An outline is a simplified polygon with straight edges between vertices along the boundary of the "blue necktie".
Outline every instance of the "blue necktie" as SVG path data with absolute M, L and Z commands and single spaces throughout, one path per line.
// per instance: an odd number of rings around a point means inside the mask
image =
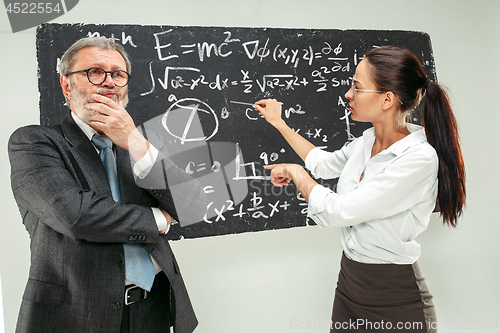
M 150 291 L 155 277 L 155 270 L 148 252 L 143 246 L 136 244 L 124 243 L 125 264 L 126 274 L 126 279 L 131 282 L 144 289 Z M 105 169 L 111 189 L 113 198 L 115 202 L 121 201 L 117 172 L 116 162 L 112 148 L 112 144 L 113 144 L 109 138 L 103 135 L 94 135 L 92 141 L 98 150 L 100 157 Z

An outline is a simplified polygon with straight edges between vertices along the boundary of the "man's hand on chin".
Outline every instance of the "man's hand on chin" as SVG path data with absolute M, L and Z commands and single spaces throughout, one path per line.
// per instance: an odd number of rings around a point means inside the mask
M 123 149 L 128 151 L 132 158 L 135 162 L 139 161 L 148 151 L 150 144 L 137 129 L 131 117 L 123 107 L 122 99 L 117 102 L 106 96 L 98 94 L 93 94 L 92 98 L 96 101 L 91 103 L 86 104 L 86 108 L 96 112 L 88 117 L 90 126 L 99 133 L 106 135 L 114 144 Z

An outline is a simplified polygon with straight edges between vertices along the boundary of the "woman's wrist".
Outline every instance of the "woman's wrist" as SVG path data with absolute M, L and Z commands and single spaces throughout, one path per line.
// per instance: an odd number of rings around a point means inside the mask
M 272 124 L 274 128 L 275 127 L 282 135 L 288 130 L 292 130 L 291 129 L 286 123 L 283 119 L 280 118 L 276 123 Z

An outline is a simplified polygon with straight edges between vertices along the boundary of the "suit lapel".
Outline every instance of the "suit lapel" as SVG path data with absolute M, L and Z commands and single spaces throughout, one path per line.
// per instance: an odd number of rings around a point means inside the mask
M 74 121 L 69 113 L 62 121 L 61 126 L 65 139 L 70 143 L 70 153 L 74 156 L 76 161 L 80 167 L 91 189 L 100 195 L 112 196 L 111 190 L 103 164 L 93 144 L 89 141 L 87 137 Z M 122 201 L 130 203 L 138 203 L 142 202 L 142 191 L 138 190 L 135 184 L 131 163 L 130 156 L 127 151 L 115 146 L 119 182 Z
M 112 196 L 111 190 L 109 184 L 105 170 L 100 158 L 94 146 L 83 132 L 74 121 L 71 115 L 69 113 L 61 123 L 61 128 L 64 136 L 69 145 L 69 153 L 72 154 L 85 177 L 91 190 L 95 191 L 99 195 Z
M 104 167 L 97 151 L 94 146 L 83 132 L 74 121 L 70 113 L 61 121 L 61 128 L 65 139 L 69 144 L 69 150 L 68 154 L 72 154 L 87 181 L 91 191 L 93 191 L 98 195 L 103 195 L 111 198 L 112 194 Z M 130 156 L 128 152 L 120 148 L 115 146 L 119 182 L 122 201 L 126 203 L 143 204 L 146 200 L 144 195 L 146 192 L 142 190 L 137 186 L 134 178 Z M 113 244 L 116 250 L 124 260 L 123 244 Z M 162 267 L 172 267 L 171 263 L 162 258 Z M 148 244 L 149 249 L 156 247 L 156 245 Z M 171 253 L 170 247 L 165 243 L 168 248 L 169 253 Z M 159 253 L 168 253 L 164 250 Z

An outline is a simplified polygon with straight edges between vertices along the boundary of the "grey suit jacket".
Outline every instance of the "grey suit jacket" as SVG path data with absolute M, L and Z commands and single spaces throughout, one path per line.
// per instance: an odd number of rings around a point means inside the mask
M 166 181 L 163 189 L 144 190 L 135 183 L 128 152 L 120 149 L 116 151 L 122 202 L 114 202 L 103 165 L 93 145 L 68 114 L 59 126 L 52 128 L 37 126 L 29 126 L 18 129 L 11 136 L 8 147 L 11 166 L 11 180 L 13 193 L 31 240 L 31 266 L 17 325 L 17 332 L 105 333 L 118 332 L 124 303 L 124 283 L 125 277 L 123 243 L 130 242 L 141 243 L 161 267 L 171 283 L 171 305 L 174 329 L 176 333 L 192 332 L 198 324 L 175 258 L 165 235 L 160 235 L 151 208 L 161 206 L 174 217 L 178 217 Z M 176 180 L 187 176 L 163 156 L 157 161 L 164 174 L 177 173 Z M 192 211 L 200 210 L 202 220 L 205 207 L 203 201 L 186 199 Z M 196 197 L 202 191 L 201 187 L 191 186 L 185 198 Z

